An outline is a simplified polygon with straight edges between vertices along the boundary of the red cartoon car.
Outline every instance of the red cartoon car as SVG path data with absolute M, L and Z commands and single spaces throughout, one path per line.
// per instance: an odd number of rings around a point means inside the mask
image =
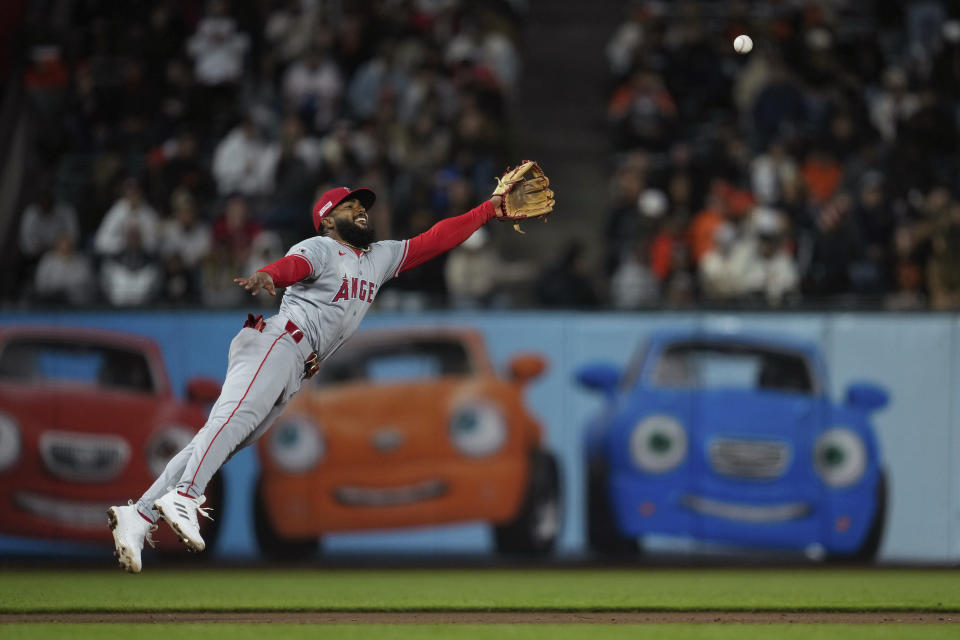
M 205 406 L 219 394 L 218 382 L 197 377 L 187 384 L 188 403 L 180 401 L 174 396 L 159 347 L 148 338 L 109 331 L 79 329 L 0 327 L 0 533 L 26 537 L 110 543 L 112 539 L 107 524 L 106 508 L 125 503 L 151 484 L 169 460 L 205 424 Z M 181 547 L 172 532 L 162 526 L 157 537 L 161 552 Z M 222 502 L 222 484 L 216 477 L 207 491 L 209 503 L 218 507 Z M 203 532 L 209 548 L 216 536 L 214 523 Z

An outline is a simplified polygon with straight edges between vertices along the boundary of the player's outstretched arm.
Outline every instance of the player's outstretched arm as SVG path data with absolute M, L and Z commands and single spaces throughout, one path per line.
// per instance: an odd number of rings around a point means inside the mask
M 276 290 L 273 279 L 270 274 L 263 271 L 258 271 L 247 278 L 239 277 L 234 279 L 234 282 L 238 284 L 245 289 L 251 292 L 252 295 L 256 295 L 261 289 L 267 291 L 271 296 L 276 296 Z
M 501 196 L 494 196 L 489 200 L 463 214 L 440 221 L 424 232 L 408 240 L 404 259 L 399 268 L 398 274 L 411 269 L 457 246 L 467 239 L 480 227 L 495 217 L 501 202 Z
M 299 255 L 289 255 L 261 268 L 248 278 L 236 277 L 234 281 L 255 295 L 262 289 L 275 296 L 277 287 L 283 288 L 299 282 L 311 274 L 311 264 L 307 259 Z

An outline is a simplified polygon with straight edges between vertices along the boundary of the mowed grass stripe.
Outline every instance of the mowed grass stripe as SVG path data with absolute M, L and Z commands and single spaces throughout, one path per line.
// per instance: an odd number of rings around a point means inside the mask
M 647 570 L 635 568 L 628 570 L 356 570 L 151 570 L 135 577 L 118 571 L 5 571 L 0 579 L 0 612 L 215 611 L 321 611 L 568 610 L 603 611 L 634 610 L 873 610 L 960 611 L 960 581 L 953 570 L 866 570 L 825 568 L 818 570 Z
M 860 625 L 854 626 L 821 624 L 807 625 L 592 625 L 587 629 L 578 625 L 269 625 L 256 624 L 236 625 L 229 624 L 127 625 L 103 624 L 18 624 L 0 626 L 0 634 L 6 640 L 67 638 L 80 640 L 110 637 L 134 637 L 140 640 L 198 637 L 213 640 L 264 640 L 269 638 L 300 639 L 330 638 L 340 640 L 368 639 L 415 640 L 541 640 L 546 637 L 555 640 L 580 639 L 588 636 L 592 640 L 677 640 L 814 640 L 828 639 L 857 640 L 898 640 L 905 637 L 914 640 L 936 640 L 956 638 L 956 628 L 949 625 Z

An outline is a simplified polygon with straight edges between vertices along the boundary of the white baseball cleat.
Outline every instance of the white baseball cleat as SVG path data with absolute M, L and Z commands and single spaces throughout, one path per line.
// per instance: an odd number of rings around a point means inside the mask
M 116 549 L 114 554 L 117 558 L 120 566 L 129 573 L 138 573 L 142 570 L 141 554 L 145 540 L 152 547 L 156 545 L 150 534 L 157 530 L 157 525 L 149 522 L 138 511 L 132 503 L 128 506 L 112 506 L 107 510 L 108 524 L 112 532 Z
M 201 536 L 197 516 L 198 512 L 205 517 L 212 520 L 212 518 L 206 510 L 200 507 L 205 501 L 205 495 L 195 499 L 181 494 L 175 488 L 154 502 L 154 507 L 160 514 L 163 519 L 173 530 L 190 551 L 199 552 L 205 550 L 205 544 Z

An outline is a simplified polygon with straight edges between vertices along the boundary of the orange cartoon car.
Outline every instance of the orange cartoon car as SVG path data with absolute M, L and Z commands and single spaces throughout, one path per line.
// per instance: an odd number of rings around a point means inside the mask
M 262 552 L 273 557 L 300 557 L 314 551 L 322 534 L 467 521 L 491 522 L 497 550 L 508 553 L 544 553 L 552 550 L 561 526 L 559 471 L 554 456 L 545 449 L 541 427 L 524 405 L 524 386 L 545 370 L 545 359 L 535 354 L 518 354 L 510 361 L 508 378 L 497 377 L 479 333 L 468 329 L 411 330 L 362 332 L 328 360 L 258 445 L 262 469 L 255 501 L 256 534 Z
M 214 401 L 220 391 L 217 381 L 197 377 L 187 384 L 188 403 L 175 398 L 159 347 L 151 339 L 112 331 L 52 328 L 0 327 L 0 534 L 37 538 L 112 543 L 105 510 L 111 505 L 126 504 L 127 499 L 150 485 L 168 461 L 205 423 L 204 404 Z M 157 538 L 159 551 L 175 551 L 183 547 L 167 527 L 160 528 Z M 211 504 L 220 507 L 223 486 L 216 477 L 208 490 Z M 212 523 L 203 536 L 213 542 L 217 523 Z

